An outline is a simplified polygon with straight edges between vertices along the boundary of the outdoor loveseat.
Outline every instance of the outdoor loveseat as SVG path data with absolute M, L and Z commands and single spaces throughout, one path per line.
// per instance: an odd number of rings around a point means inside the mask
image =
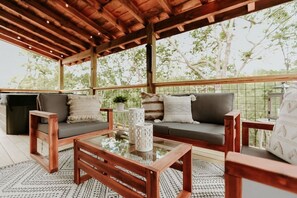
M 112 109 L 100 109 L 102 111 L 107 111 L 107 122 L 101 121 L 95 121 L 68 123 L 66 122 L 69 115 L 68 95 L 64 94 L 39 94 L 37 99 L 39 108 L 42 111 L 30 111 L 30 151 L 31 157 L 41 164 L 50 173 L 54 172 L 58 170 L 58 147 L 64 145 L 72 143 L 74 139 L 79 138 L 83 138 L 97 135 L 106 133 L 113 128 L 113 120 Z M 38 138 L 45 141 L 49 144 L 49 154 L 48 159 L 40 154 L 37 149 L 37 140 Z M 82 102 L 82 99 L 77 100 Z M 89 106 L 91 104 L 84 104 Z M 83 106 L 80 108 L 84 108 Z
M 239 151 L 240 147 L 240 115 L 239 111 L 233 110 L 234 94 L 232 93 L 204 93 L 200 94 L 190 94 L 195 96 L 196 100 L 191 102 L 192 117 L 195 123 L 167 122 L 155 122 L 151 120 L 149 122 L 153 123 L 154 136 L 156 136 L 192 144 L 194 146 L 225 152 L 225 154 L 229 151 Z M 151 104 L 153 102 L 147 98 L 147 104 Z M 142 98 L 148 97 L 152 97 L 148 94 Z M 189 94 L 184 94 L 179 96 L 191 95 Z M 146 109 L 146 113 L 151 111 Z M 144 102 L 144 108 L 146 102 Z

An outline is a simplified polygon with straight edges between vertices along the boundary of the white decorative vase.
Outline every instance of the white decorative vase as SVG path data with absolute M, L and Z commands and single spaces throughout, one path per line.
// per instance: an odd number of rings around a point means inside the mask
M 145 152 L 150 151 L 153 149 L 153 124 L 149 123 L 143 123 L 139 124 L 136 124 L 135 137 L 135 147 L 137 151 Z
M 135 143 L 135 129 L 136 131 L 135 125 L 138 124 L 144 123 L 144 109 L 142 108 L 129 108 L 129 138 L 129 142 L 133 144 Z
M 117 103 L 116 107 L 117 109 L 117 111 L 124 111 L 124 105 L 126 104 L 122 103 Z

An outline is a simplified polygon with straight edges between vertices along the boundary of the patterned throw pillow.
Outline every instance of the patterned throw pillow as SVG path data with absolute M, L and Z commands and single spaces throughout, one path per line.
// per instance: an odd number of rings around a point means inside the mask
M 159 101 L 160 96 L 158 94 L 154 94 L 146 93 L 142 92 L 141 95 L 142 102 L 142 106 L 145 110 L 145 119 L 148 120 L 162 119 L 163 117 L 164 112 L 163 102 L 161 101 Z
M 163 95 L 162 97 L 164 104 L 164 115 L 163 122 L 179 122 L 190 123 L 194 123 L 194 121 L 192 117 L 191 105 L 191 101 L 196 99 L 194 95 L 186 96 L 171 96 Z
M 267 150 L 279 157 L 290 163 L 297 165 L 297 86 L 293 84 L 285 94 L 282 104 L 281 103 L 279 118 L 278 118 L 274 127 L 270 141 L 267 147 Z
M 68 123 L 87 122 L 99 120 L 102 120 L 102 116 L 100 112 L 101 105 L 102 103 L 102 99 L 101 97 L 96 95 L 92 96 L 71 95 L 68 95 L 68 99 L 69 111 L 69 115 L 67 121 Z

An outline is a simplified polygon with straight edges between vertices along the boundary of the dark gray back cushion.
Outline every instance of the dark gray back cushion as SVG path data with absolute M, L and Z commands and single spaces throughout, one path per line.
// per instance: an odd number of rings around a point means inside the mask
M 224 124 L 224 115 L 229 112 L 233 110 L 234 93 L 204 93 L 202 94 L 192 94 L 196 96 L 196 101 L 192 101 L 192 114 L 193 120 L 198 121 L 203 123 Z
M 39 108 L 39 110 L 48 112 L 57 113 L 58 115 L 58 122 L 66 122 L 67 117 L 69 113 L 68 104 L 67 106 L 68 96 L 65 94 L 54 94 L 42 93 L 38 95 L 37 100 Z M 47 120 L 48 119 L 41 119 L 41 123 L 48 123 Z

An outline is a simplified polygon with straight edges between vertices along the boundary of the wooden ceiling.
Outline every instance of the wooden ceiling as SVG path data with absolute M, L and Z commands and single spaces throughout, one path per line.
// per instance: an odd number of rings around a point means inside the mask
M 0 0 L 0 39 L 40 54 L 55 60 L 59 60 L 75 56 L 77 54 L 81 54 L 95 47 L 98 56 L 102 56 L 106 55 L 140 45 L 146 43 L 146 27 L 151 23 L 158 39 L 163 38 L 232 18 L 290 1 L 291 0 Z M 67 64 L 73 64 L 74 62 L 68 61 Z

